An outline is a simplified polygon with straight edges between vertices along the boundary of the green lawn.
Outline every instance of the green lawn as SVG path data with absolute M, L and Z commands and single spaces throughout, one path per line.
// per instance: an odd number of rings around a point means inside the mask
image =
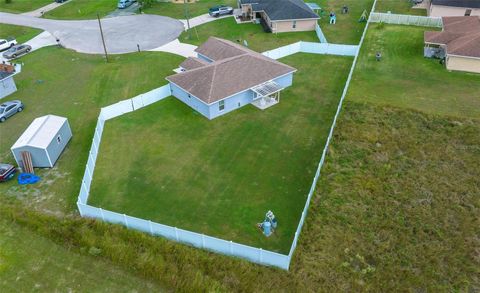
M 317 3 L 323 10 L 319 24 L 326 37 L 328 42 L 342 44 L 353 44 L 355 45 L 359 43 L 366 23 L 359 23 L 358 21 L 364 10 L 365 10 L 369 13 L 373 4 L 374 0 L 345 0 L 341 1 L 335 0 L 309 0 L 308 2 Z M 329 14 L 333 10 L 337 16 L 337 24 L 329 24 Z M 349 14 L 341 14 L 341 10 L 344 5 L 349 6 Z
M 376 6 L 376 12 L 386 12 L 390 11 L 391 13 L 398 14 L 402 14 L 415 15 L 426 16 L 428 10 L 424 9 L 413 9 L 412 6 L 412 2 L 409 0 L 378 0 Z
M 253 23 L 237 24 L 235 20 L 231 17 L 230 17 L 204 24 L 190 30 L 191 39 L 189 39 L 189 32 L 183 32 L 179 39 L 181 42 L 199 45 L 205 42 L 210 36 L 214 36 L 229 40 L 243 44 L 243 41 L 246 40 L 250 49 L 261 52 L 273 49 L 300 41 L 319 42 L 317 35 L 314 31 L 306 32 L 298 32 L 274 34 L 264 32 L 262 26 Z
M 352 100 L 363 102 L 371 102 L 382 105 L 388 104 L 393 106 L 420 110 L 427 113 L 434 113 L 462 117 L 469 117 L 480 118 L 480 74 L 473 74 L 458 72 L 449 72 L 436 59 L 427 59 L 423 57 L 423 35 L 424 31 L 433 29 L 409 26 L 381 25 L 372 25 L 367 35 L 353 78 L 350 90 L 350 96 Z M 379 50 L 383 56 L 380 62 L 375 61 L 375 54 Z
M 16 38 L 17 42 L 22 43 L 28 41 L 42 32 L 42 30 L 27 27 L 12 25 L 4 24 L 0 24 L 0 38 L 4 39 L 5 38 L 12 37 Z
M 73 139 L 54 168 L 36 171 L 43 178 L 40 183 L 30 186 L 20 186 L 14 181 L 0 184 L 0 194 L 4 197 L 12 197 L 22 199 L 29 206 L 43 210 L 69 213 L 77 209 L 75 204 L 90 147 L 94 129 L 100 108 L 153 89 L 165 84 L 164 77 L 172 73 L 172 68 L 176 68 L 183 59 L 182 57 L 166 53 L 150 52 L 111 56 L 112 63 L 106 64 L 101 56 L 79 54 L 72 51 L 55 47 L 49 47 L 30 53 L 17 61 L 24 63 L 23 71 L 15 77 L 18 91 L 5 99 L 21 99 L 26 106 L 23 112 L 14 116 L 1 125 L 0 158 L 6 162 L 15 162 L 9 149 L 34 118 L 48 114 L 57 114 L 68 118 L 73 132 Z
M 185 7 L 183 4 L 173 3 L 158 2 L 154 2 L 151 7 L 149 7 L 143 10 L 145 13 L 152 14 L 156 14 L 160 15 L 167 16 L 178 19 L 185 19 Z M 187 3 L 188 9 L 188 14 L 190 18 L 204 14 L 208 13 L 209 8 L 218 5 L 227 5 L 236 8 L 237 6 L 237 0 L 199 0 L 198 2 L 192 3 Z
M 22 13 L 32 11 L 42 7 L 51 3 L 52 3 L 52 0 L 11 0 L 11 3 L 6 3 L 6 1 L 5 0 L 1 0 L 0 3 L 0 11 L 4 12 L 15 13 Z
M 105 128 L 89 201 L 92 205 L 165 224 L 267 249 L 288 253 L 325 141 L 352 59 L 340 57 L 299 54 L 282 60 L 298 69 L 293 86 L 283 92 L 281 103 L 263 112 L 249 105 L 219 118 L 209 121 L 181 102 L 172 97 L 146 108 L 107 122 Z M 280 226 L 275 235 L 268 238 L 264 237 L 256 227 L 270 208 L 278 217 Z M 315 75 L 310 73 L 320 67 Z
M 111 263 L 94 256 L 87 256 L 76 253 L 43 237 L 39 236 L 23 227 L 0 219 L 0 286 L 3 293 L 12 292 L 105 292 L 159 292 L 163 290 L 157 284 L 134 275 L 130 272 L 126 271 Z M 93 248 L 89 251 L 93 254 L 97 251 Z
M 69 0 L 66 4 L 48 12 L 44 14 L 44 18 L 59 19 L 93 19 L 97 18 L 97 13 L 102 17 L 116 10 L 118 1 L 114 0 Z

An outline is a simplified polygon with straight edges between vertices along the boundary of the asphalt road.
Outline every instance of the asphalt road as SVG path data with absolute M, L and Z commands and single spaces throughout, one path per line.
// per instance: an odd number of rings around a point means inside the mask
M 127 53 L 137 51 L 137 43 L 142 51 L 156 48 L 166 44 L 178 38 L 178 37 L 184 29 L 182 22 L 168 17 L 144 14 L 142 15 L 136 15 L 106 18 L 101 20 L 107 48 L 108 52 L 114 54 Z M 0 23 L 12 24 L 37 28 L 50 32 L 55 37 L 59 39 L 61 44 L 66 47 L 82 53 L 99 54 L 104 54 L 98 22 L 97 20 L 81 20 L 77 21 L 53 20 L 33 17 L 24 15 L 5 13 L 0 12 Z

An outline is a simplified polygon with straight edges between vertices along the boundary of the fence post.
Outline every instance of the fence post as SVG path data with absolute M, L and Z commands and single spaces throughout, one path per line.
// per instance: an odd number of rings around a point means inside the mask
M 175 232 L 176 241 L 180 240 L 179 239 L 178 233 L 178 229 L 176 227 L 174 228 Z
M 150 234 L 153 236 L 154 235 L 153 230 L 152 223 L 150 220 L 148 221 L 149 223 Z
M 103 209 L 101 208 L 99 208 L 100 210 L 101 217 L 104 222 L 105 222 L 105 217 L 104 216 Z
M 262 263 L 263 261 L 263 250 L 261 247 L 259 250 L 259 262 Z
M 230 254 L 234 254 L 233 253 L 232 241 L 229 241 L 229 246 Z
M 202 247 L 204 250 L 205 246 L 205 235 L 204 234 L 200 235 L 202 236 Z
M 125 225 L 128 229 L 129 228 L 127 218 L 125 214 L 123 214 L 125 223 Z

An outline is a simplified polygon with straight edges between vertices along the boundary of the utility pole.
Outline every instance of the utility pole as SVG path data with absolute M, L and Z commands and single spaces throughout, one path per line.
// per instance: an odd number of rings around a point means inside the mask
M 189 36 L 189 39 L 191 39 L 191 35 L 189 19 L 189 14 L 187 0 L 184 0 L 185 15 L 187 23 L 187 28 Z
M 107 50 L 104 37 L 103 31 L 99 15 L 97 12 L 97 17 L 99 25 L 102 41 L 104 49 L 106 61 L 107 63 L 109 62 Z

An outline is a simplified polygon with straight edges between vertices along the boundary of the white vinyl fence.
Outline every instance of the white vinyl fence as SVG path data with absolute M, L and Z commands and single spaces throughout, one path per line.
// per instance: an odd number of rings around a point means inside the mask
M 289 254 L 286 255 L 225 240 L 145 220 L 91 206 L 87 204 L 96 161 L 101 142 L 105 121 L 139 109 L 171 95 L 170 85 L 168 85 L 130 99 L 102 108 L 98 119 L 77 203 L 78 208 L 82 217 L 95 218 L 106 222 L 123 225 L 129 228 L 136 229 L 157 236 L 161 236 L 169 239 L 227 255 L 243 258 L 259 264 L 274 266 L 288 270 L 294 251 L 306 217 L 310 202 L 312 197 L 333 135 L 333 131 L 351 80 L 358 56 L 359 50 L 363 41 L 368 27 L 367 23 L 359 46 L 322 43 L 299 42 L 263 53 L 264 55 L 274 59 L 280 58 L 301 52 L 319 54 L 326 54 L 346 56 L 355 56 L 338 108 L 331 127 L 327 141 L 325 146 L 300 219 Z
M 317 22 L 315 30 L 318 38 L 319 38 L 320 43 L 328 43 L 326 38 L 324 34 L 323 33 L 323 32 L 318 24 Z
M 390 24 L 411 25 L 429 27 L 435 27 L 439 28 L 443 27 L 443 23 L 441 17 L 429 17 L 423 16 L 407 15 L 386 13 L 382 13 L 374 12 L 370 16 L 369 22 L 379 23 L 380 22 Z
M 278 59 L 294 54 L 301 52 L 304 53 L 323 54 L 328 55 L 351 56 L 356 56 L 359 46 L 355 45 L 342 45 L 336 44 L 324 43 L 304 42 L 302 41 L 288 45 L 264 52 L 262 54 L 273 59 Z
M 372 7 L 369 19 L 364 29 L 360 42 L 356 51 L 355 57 L 346 82 L 340 101 L 338 105 L 337 110 L 332 123 L 326 143 L 311 186 L 297 229 L 295 235 L 289 254 L 290 259 L 291 259 L 296 248 L 301 231 L 306 218 L 310 203 L 312 198 L 326 157 L 333 135 L 334 130 L 343 105 L 343 102 L 346 96 L 353 74 L 355 68 L 357 63 L 358 57 L 361 47 L 363 43 L 369 26 L 370 18 L 376 6 L 377 0 L 375 0 Z

